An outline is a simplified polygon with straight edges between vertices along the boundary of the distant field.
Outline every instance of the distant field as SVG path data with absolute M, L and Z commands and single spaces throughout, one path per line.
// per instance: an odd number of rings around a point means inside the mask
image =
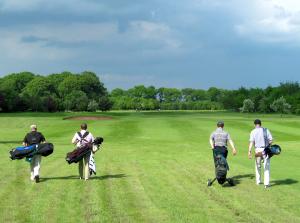
M 300 222 L 300 117 L 294 116 L 256 115 L 243 115 L 236 113 L 215 112 L 112 112 L 108 113 L 59 113 L 55 114 L 34 113 L 0 114 L 1 127 L 0 136 L 0 222 L 168 222 L 284 222 Z M 68 116 L 108 116 L 112 119 L 88 120 L 89 130 L 96 136 L 103 136 L 105 140 L 102 151 L 96 152 L 97 176 L 86 182 L 78 180 L 77 165 L 68 165 L 64 159 L 67 152 L 73 149 L 70 141 L 82 121 L 78 120 L 63 119 Z M 253 127 L 253 120 L 257 117 L 261 118 L 264 126 L 270 129 L 277 144 L 281 145 L 283 153 L 271 159 L 271 188 L 267 191 L 261 186 L 256 186 L 254 176 L 254 160 L 247 160 L 248 135 Z M 29 181 L 29 164 L 23 160 L 11 161 L 8 157 L 8 152 L 12 147 L 19 146 L 31 123 L 36 123 L 47 139 L 55 145 L 55 152 L 50 156 L 42 159 L 41 181 L 38 185 Z M 209 135 L 215 129 L 216 121 L 221 119 L 225 121 L 225 129 L 230 132 L 238 150 L 238 155 L 234 158 L 230 152 L 228 157 L 230 168 L 229 176 L 234 178 L 237 185 L 232 187 L 215 184 L 209 189 L 206 184 L 207 179 L 214 176 L 212 154 L 208 142 Z

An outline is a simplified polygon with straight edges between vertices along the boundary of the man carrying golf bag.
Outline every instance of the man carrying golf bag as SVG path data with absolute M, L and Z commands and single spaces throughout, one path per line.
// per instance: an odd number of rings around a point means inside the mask
M 24 137 L 23 144 L 25 146 L 30 146 L 35 144 L 39 144 L 45 142 L 45 138 L 42 133 L 38 132 L 37 131 L 37 126 L 35 125 L 31 125 L 30 127 L 31 131 Z M 37 154 L 35 155 L 29 160 L 30 162 L 31 177 L 30 178 L 31 180 L 36 182 L 37 184 L 39 181 L 39 173 L 41 161 L 41 155 Z
M 269 130 L 260 126 L 262 125 L 261 120 L 257 119 L 254 122 L 255 128 L 251 131 L 250 136 L 250 140 L 248 152 L 248 158 L 252 160 L 252 155 L 251 153 L 253 145 L 255 148 L 255 163 L 256 183 L 257 185 L 261 184 L 261 165 L 263 161 L 264 171 L 264 184 L 265 188 L 269 188 L 270 174 L 270 156 L 267 154 L 265 154 L 265 149 L 269 147 L 272 143 L 273 138 Z
M 208 180 L 208 186 L 211 186 L 213 182 L 217 179 L 218 183 L 222 184 L 227 181 L 232 185 L 233 185 L 233 181 L 230 179 L 226 179 L 227 170 L 229 170 L 229 167 L 226 160 L 228 153 L 227 147 L 227 143 L 229 142 L 231 147 L 232 147 L 233 155 L 236 155 L 237 152 L 233 142 L 230 137 L 229 133 L 223 130 L 224 126 L 224 122 L 220 120 L 217 124 L 217 129 L 211 134 L 210 138 L 210 142 L 211 148 L 213 151 L 213 156 L 215 167 L 216 178 L 213 180 Z
M 82 123 L 80 127 L 80 131 L 75 133 L 74 138 L 73 136 L 72 143 L 75 144 L 76 144 L 77 148 L 83 147 L 86 146 L 92 147 L 92 142 L 93 144 L 94 139 L 93 135 L 89 132 L 87 130 L 87 125 L 86 123 Z M 89 167 L 89 163 L 91 154 L 91 151 L 88 152 L 88 153 L 83 156 L 83 157 L 79 162 L 79 171 L 80 179 L 88 180 L 90 175 Z

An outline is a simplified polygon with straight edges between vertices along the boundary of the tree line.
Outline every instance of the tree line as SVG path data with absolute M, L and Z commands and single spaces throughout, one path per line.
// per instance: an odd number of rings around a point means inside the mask
M 122 110 L 130 109 L 141 110 L 153 110 L 157 109 L 168 110 L 228 110 L 242 112 L 251 112 L 270 113 L 274 112 L 283 113 L 287 113 L 291 112 L 295 114 L 300 114 L 300 86 L 298 82 L 287 82 L 275 87 L 270 86 L 264 89 L 260 88 L 253 88 L 247 89 L 243 87 L 236 90 L 229 90 L 212 87 L 207 90 L 187 88 L 182 89 L 170 88 L 156 88 L 152 86 L 148 87 L 141 85 L 125 90 L 118 88 L 113 90 L 110 94 L 110 98 L 113 103 L 113 109 Z
M 43 111 L 47 112 L 64 111 L 86 111 L 109 110 L 112 106 L 109 100 L 109 96 L 107 90 L 94 72 L 83 72 L 79 74 L 74 74 L 70 72 L 65 72 L 44 76 L 38 75 L 28 72 L 22 72 L 20 73 L 14 73 L 0 78 L 0 109 L 4 112 L 27 111 Z
M 93 111 L 100 110 L 104 111 L 112 109 L 115 110 L 228 110 L 244 112 L 255 112 L 268 113 L 277 112 L 282 114 L 291 112 L 295 114 L 300 114 L 300 86 L 298 82 L 287 82 L 275 87 L 270 86 L 266 88 L 241 88 L 234 90 L 223 89 L 212 87 L 207 90 L 187 88 L 182 89 L 148 86 L 140 85 L 126 90 L 118 88 L 108 92 L 99 78 L 95 73 L 86 71 L 79 74 L 75 74 L 70 72 L 65 72 L 43 76 L 34 74 L 29 72 L 13 73 L 0 78 L 0 110 L 4 112 L 27 111 L 45 111 L 49 112 L 62 111 Z

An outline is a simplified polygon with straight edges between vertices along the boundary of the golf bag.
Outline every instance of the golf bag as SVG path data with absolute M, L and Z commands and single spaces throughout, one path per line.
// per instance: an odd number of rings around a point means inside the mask
M 264 149 L 264 154 L 268 156 L 268 158 L 270 158 L 274 155 L 279 155 L 281 152 L 281 148 L 280 146 L 275 144 L 276 145 L 273 145 L 269 146 Z
M 268 141 L 267 134 L 267 130 L 265 127 L 263 130 L 265 144 L 266 146 L 263 152 L 263 156 L 267 156 L 267 158 L 271 158 L 274 155 L 279 155 L 281 152 L 281 147 L 278 145 L 270 145 Z
M 12 160 L 19 159 L 27 158 L 31 158 L 35 155 L 38 155 L 47 156 L 53 153 L 54 147 L 52 143 L 44 143 L 42 144 L 36 144 L 28 146 L 23 146 L 17 147 L 13 149 L 8 153 L 10 153 L 10 157 Z
M 213 156 L 215 168 L 215 178 L 212 180 L 208 179 L 207 185 L 210 186 L 212 185 L 215 180 L 217 180 L 219 184 L 223 185 L 226 181 L 232 186 L 235 184 L 231 178 L 226 178 L 227 174 L 227 171 L 229 171 L 229 166 L 226 159 L 227 158 L 227 154 L 228 152 L 226 148 L 222 147 L 215 147 L 215 149 L 213 149 Z
M 10 154 L 10 158 L 13 160 L 19 159 L 23 159 L 23 158 L 27 157 L 29 158 L 33 156 L 36 150 L 37 146 L 37 144 L 33 144 L 35 145 L 27 146 L 23 146 L 17 147 L 13 149 L 9 152 Z
M 69 163 L 67 164 L 76 163 L 83 159 L 83 157 L 92 151 L 94 152 L 98 150 L 100 146 L 100 145 L 103 141 L 103 138 L 101 137 L 97 137 L 94 141 L 93 143 L 89 143 L 78 147 L 74 150 L 68 153 L 67 153 L 66 157 L 66 161 Z M 92 147 L 97 147 L 97 150 L 96 150 Z
M 45 157 L 53 153 L 54 147 L 52 143 L 41 143 L 43 144 L 38 144 L 38 145 L 37 149 L 36 154 L 41 155 Z
M 227 162 L 224 156 L 223 156 L 219 154 L 215 157 L 215 172 L 216 178 L 219 184 L 223 184 L 226 180 L 227 172 L 229 169 Z

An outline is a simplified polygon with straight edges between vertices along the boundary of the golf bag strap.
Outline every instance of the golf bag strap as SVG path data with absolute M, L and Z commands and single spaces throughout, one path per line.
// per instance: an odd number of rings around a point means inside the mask
M 265 148 L 267 148 L 269 146 L 267 134 L 267 128 L 263 128 L 264 139 L 265 143 Z
M 87 143 L 87 140 L 85 139 L 89 134 L 89 133 L 87 130 L 82 136 L 81 132 L 77 132 L 77 133 L 81 140 L 79 141 L 86 141 Z

